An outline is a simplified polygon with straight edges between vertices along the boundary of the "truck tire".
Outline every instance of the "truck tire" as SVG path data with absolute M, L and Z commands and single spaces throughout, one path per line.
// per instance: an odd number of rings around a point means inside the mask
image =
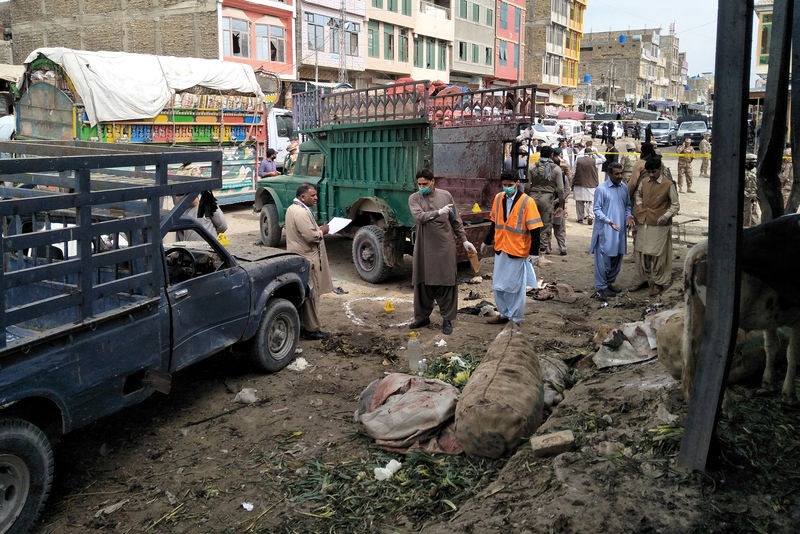
M 24 533 L 28 531 L 39 515 L 49 494 L 53 480 L 54 460 L 52 448 L 46 435 L 35 425 L 25 420 L 9 418 L 0 420 L 0 485 L 3 489 L 3 502 L 0 508 L 0 533 Z
M 276 372 L 284 368 L 293 358 L 299 340 L 300 328 L 300 321 L 298 311 L 290 301 L 280 298 L 275 298 L 268 303 L 262 315 L 261 321 L 253 341 L 251 352 L 252 361 L 258 370 L 269 373 Z
M 263 245 L 271 247 L 277 247 L 281 239 L 281 229 L 278 217 L 277 206 L 273 203 L 268 203 L 263 206 L 260 213 L 260 238 Z
M 385 280 L 392 269 L 386 264 L 383 249 L 383 245 L 385 237 L 385 230 L 375 225 L 368 225 L 359 229 L 354 237 L 352 245 L 352 255 L 354 264 L 359 275 L 364 280 L 371 283 L 379 283 Z

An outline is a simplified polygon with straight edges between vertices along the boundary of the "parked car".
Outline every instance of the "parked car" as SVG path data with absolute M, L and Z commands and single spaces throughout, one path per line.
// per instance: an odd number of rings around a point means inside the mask
M 557 119 L 542 119 L 540 125 L 550 132 L 556 132 L 559 122 Z
M 674 141 L 675 137 L 674 131 L 671 125 L 671 121 L 665 120 L 657 120 L 649 123 L 656 146 L 669 145 Z M 646 124 L 645 127 L 642 131 L 642 135 L 645 136 Z
M 703 138 L 705 134 L 709 131 L 705 122 L 699 121 L 690 121 L 686 122 L 682 122 L 677 131 L 677 142 L 682 143 L 688 136 L 691 140 L 693 146 L 697 146 Z
M 571 119 L 564 119 L 559 121 L 558 122 L 558 126 L 563 128 L 565 133 L 565 137 L 569 139 L 573 139 L 577 137 L 582 137 L 584 134 L 583 124 L 579 121 Z M 558 133 L 558 127 L 555 132 Z
M 540 144 L 542 144 L 554 146 L 558 144 L 560 137 L 553 132 L 549 131 L 541 125 L 537 124 L 531 125 L 530 138 L 538 140 Z

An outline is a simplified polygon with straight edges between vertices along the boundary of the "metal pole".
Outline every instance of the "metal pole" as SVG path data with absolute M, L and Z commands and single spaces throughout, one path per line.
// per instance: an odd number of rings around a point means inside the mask
M 751 45 L 753 0 L 738 2 L 718 0 L 715 76 L 719 82 L 715 84 L 713 136 L 717 141 L 712 152 L 712 168 L 716 169 L 710 188 L 707 295 L 703 335 L 677 466 L 690 470 L 704 470 L 730 361 L 734 349 L 738 325 L 738 311 L 740 271 L 740 246 L 742 231 L 743 185 L 747 102 Z

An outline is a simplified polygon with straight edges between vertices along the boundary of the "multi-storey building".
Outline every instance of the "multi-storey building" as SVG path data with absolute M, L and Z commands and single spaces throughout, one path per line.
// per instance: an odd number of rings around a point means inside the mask
M 370 84 L 392 83 L 399 78 L 423 79 L 449 81 L 450 59 L 454 29 L 450 0 L 367 0 L 367 48 L 365 58 L 366 76 Z
M 615 31 L 588 33 L 584 35 L 581 47 L 581 60 L 579 64 L 579 77 L 590 76 L 591 84 L 598 87 L 597 97 L 611 105 L 624 103 L 636 107 L 642 107 L 646 104 L 660 106 L 665 108 L 676 107 L 677 103 L 668 100 L 669 79 L 666 75 L 665 66 L 666 62 L 662 53 L 660 29 L 643 29 L 639 30 Z
M 494 78 L 495 58 L 495 0 L 457 0 L 457 7 L 454 14 L 454 38 L 450 79 L 452 83 L 476 87 L 483 87 L 487 78 Z
M 556 106 L 566 107 L 573 104 L 578 77 L 578 64 L 581 59 L 581 42 L 583 34 L 583 20 L 586 4 L 586 0 L 561 0 L 541 1 L 527 0 L 528 16 L 525 25 L 525 40 L 529 52 L 525 56 L 523 82 L 537 84 L 542 92 L 537 98 Z
M 363 85 L 365 68 L 364 53 L 366 38 L 365 19 L 366 9 L 364 0 L 301 0 L 297 7 L 298 26 L 297 39 L 297 79 L 302 80 L 332 82 L 347 82 L 357 88 Z
M 661 35 L 661 50 L 664 57 L 665 65 L 665 76 L 667 80 L 666 101 L 673 103 L 680 103 L 686 83 L 686 79 L 681 76 L 682 64 L 683 62 L 680 56 L 679 45 L 679 38 L 672 32 L 668 35 Z
M 58 46 L 89 50 L 118 50 L 127 52 L 223 59 L 251 64 L 256 69 L 274 73 L 284 80 L 295 80 L 294 29 L 295 14 L 293 0 L 190 0 L 166 3 L 155 0 L 126 1 L 120 0 L 101 0 L 80 3 L 76 0 L 16 0 L 11 4 L 14 39 L 14 62 L 22 62 L 31 51 L 39 47 Z
M 495 32 L 494 78 L 491 82 L 492 86 L 505 85 L 511 85 L 521 82 L 524 69 L 523 62 L 525 47 L 524 42 L 525 38 L 524 25 L 526 18 L 525 0 L 497 0 L 495 6 L 496 11 Z
M 756 0 L 754 7 L 755 12 L 758 18 L 757 29 L 757 42 L 756 51 L 755 74 L 759 76 L 762 80 L 766 80 L 767 76 L 769 61 L 769 53 L 771 38 L 773 8 L 774 0 Z

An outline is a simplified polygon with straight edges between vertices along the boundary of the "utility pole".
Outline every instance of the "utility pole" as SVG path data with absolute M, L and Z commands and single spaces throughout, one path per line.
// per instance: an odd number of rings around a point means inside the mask
M 346 19 L 345 0 L 340 0 L 340 28 L 338 37 L 339 45 L 339 56 L 340 62 L 338 76 L 338 83 L 347 83 L 347 69 L 346 62 L 347 52 L 345 48 L 346 41 L 345 37 L 345 33 L 347 29 L 348 23 Z

